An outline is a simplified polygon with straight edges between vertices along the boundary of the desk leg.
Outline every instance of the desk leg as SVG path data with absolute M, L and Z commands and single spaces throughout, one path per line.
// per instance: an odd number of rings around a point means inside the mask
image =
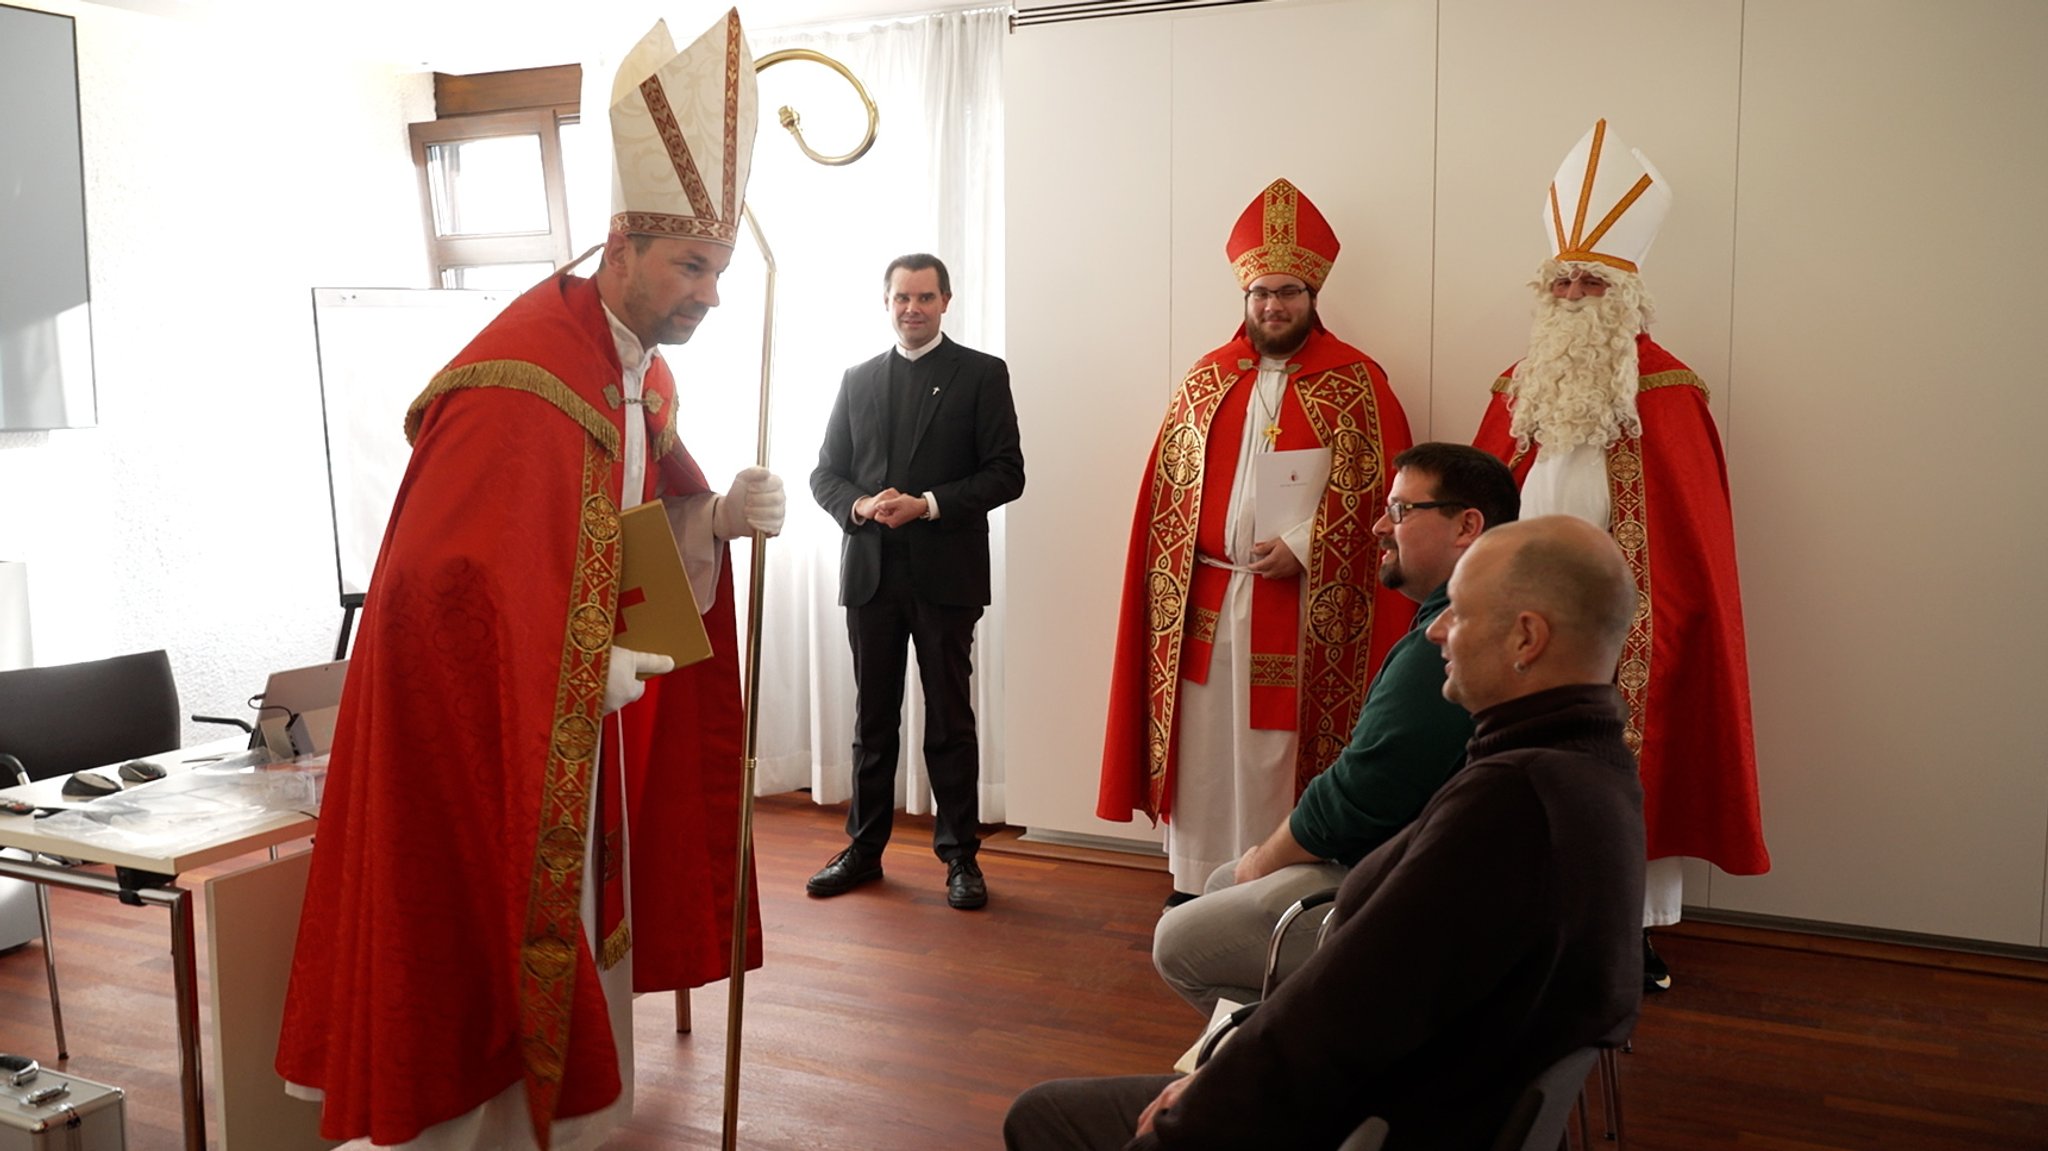
M 53 1024 L 59 1061 L 64 1062 L 69 1060 L 68 1043 L 63 1022 L 59 985 L 54 954 L 54 940 L 47 884 L 36 883 L 35 887 Z
M 114 879 L 101 874 L 57 868 L 28 861 L 0 858 L 0 876 L 114 897 L 130 905 L 147 904 L 163 908 L 170 914 L 172 934 L 173 974 L 179 1036 L 181 1083 L 186 1151 L 206 1151 L 202 1071 L 202 1049 L 199 1022 L 193 902 L 191 893 L 176 886 L 125 888 Z
M 181 1091 L 185 1120 L 185 1151 L 206 1151 L 203 1090 L 201 1076 L 202 1058 L 196 966 L 193 900 L 189 892 L 176 889 L 176 898 L 169 904 L 172 932 L 173 969 L 180 1048 Z

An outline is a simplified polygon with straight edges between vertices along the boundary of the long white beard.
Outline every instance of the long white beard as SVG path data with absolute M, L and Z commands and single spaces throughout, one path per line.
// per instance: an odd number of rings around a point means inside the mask
M 1560 452 L 1583 444 L 1605 448 L 1626 434 L 1641 433 L 1635 402 L 1640 377 L 1635 335 L 1644 329 L 1643 309 L 1620 292 L 1572 301 L 1550 297 L 1546 289 L 1538 301 L 1529 352 L 1515 368 L 1509 393 L 1510 429 L 1520 449 L 1527 450 L 1531 441 Z

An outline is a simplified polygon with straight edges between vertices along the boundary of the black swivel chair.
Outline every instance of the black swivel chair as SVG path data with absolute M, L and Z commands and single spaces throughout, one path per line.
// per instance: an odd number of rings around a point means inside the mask
M 1583 1086 L 1605 1048 L 1590 1046 L 1572 1051 L 1541 1072 L 1520 1094 L 1489 1151 L 1571 1151 L 1567 1126 L 1575 1103 L 1580 1102 Z M 1355 1130 L 1338 1151 L 1378 1151 L 1390 1131 L 1387 1123 L 1374 1117 Z M 1583 1132 L 1583 1107 L 1581 1145 L 1591 1151 L 1590 1136 Z
M 1584 1086 L 1605 1048 L 1586 1046 L 1569 1053 L 1542 1072 L 1521 1094 L 1493 1146 L 1493 1151 L 1569 1151 L 1567 1124 L 1575 1104 L 1581 1104 Z M 1590 1148 L 1589 1136 L 1584 1132 L 1584 1109 L 1581 1105 L 1582 1142 Z
M 74 664 L 0 671 L 0 785 L 46 778 L 173 750 L 182 744 L 182 732 L 176 686 L 166 652 L 159 650 Z M 53 1021 L 59 1059 L 68 1059 L 53 948 L 47 887 L 36 885 Z

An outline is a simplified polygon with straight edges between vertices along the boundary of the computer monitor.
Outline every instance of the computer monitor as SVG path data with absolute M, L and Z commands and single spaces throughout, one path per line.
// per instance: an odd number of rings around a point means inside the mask
M 349 661 L 340 660 L 272 673 L 258 702 L 258 720 L 251 747 L 264 746 L 279 758 L 323 754 L 329 750 Z

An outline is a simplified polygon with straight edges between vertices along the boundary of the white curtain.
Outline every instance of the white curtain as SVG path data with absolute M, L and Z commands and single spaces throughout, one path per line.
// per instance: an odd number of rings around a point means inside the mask
M 749 33 L 756 58 L 782 48 L 814 48 L 846 64 L 865 85 L 881 111 L 877 141 L 865 157 L 844 167 L 824 167 L 806 158 L 777 120 L 777 109 L 792 107 L 813 150 L 831 156 L 848 151 L 860 137 L 865 114 L 847 82 L 825 67 L 805 62 L 781 63 L 760 74 L 761 121 L 746 198 L 775 257 L 774 372 L 769 424 L 772 468 L 789 484 L 790 510 L 785 532 L 767 546 L 757 758 L 760 795 L 808 787 L 819 804 L 848 800 L 855 697 L 843 610 L 837 603 L 841 531 L 810 497 L 808 481 L 843 371 L 891 346 L 881 272 L 895 255 L 929 250 L 948 263 L 954 295 L 943 327 L 957 342 L 1003 354 L 1002 69 L 1006 16 L 990 8 L 857 26 Z M 746 232 L 721 284 L 722 304 L 687 346 L 665 351 L 677 378 L 683 440 L 716 487 L 754 460 L 765 264 Z M 990 523 L 995 602 L 976 631 L 974 688 L 981 749 L 981 819 L 1004 820 L 1003 697 L 1004 516 L 998 510 Z M 906 695 L 899 800 L 913 814 L 932 810 L 921 750 L 924 711 L 913 659 Z M 585 64 L 585 122 L 600 127 L 613 65 Z M 744 605 L 751 557 L 737 544 L 734 579 Z

